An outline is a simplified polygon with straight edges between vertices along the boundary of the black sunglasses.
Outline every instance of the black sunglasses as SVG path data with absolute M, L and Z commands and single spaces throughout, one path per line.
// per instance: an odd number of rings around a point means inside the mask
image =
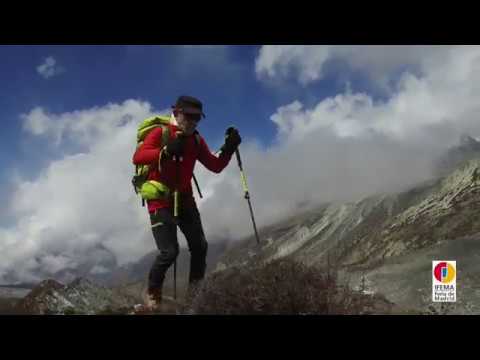
M 182 113 L 184 114 L 184 118 L 189 121 L 193 121 L 198 122 L 201 120 L 201 116 L 200 114 L 196 114 Z

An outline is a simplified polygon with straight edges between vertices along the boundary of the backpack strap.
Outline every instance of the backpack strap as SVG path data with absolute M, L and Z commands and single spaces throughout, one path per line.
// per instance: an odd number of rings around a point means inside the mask
M 169 125 L 159 125 L 162 129 L 162 141 L 161 148 L 162 148 L 168 144 L 170 137 L 171 134 L 170 127 Z
M 197 146 L 200 146 L 201 139 L 200 141 L 200 135 L 198 131 L 196 129 L 194 134 L 195 136 L 195 142 Z
M 201 138 L 199 133 L 196 129 L 194 133 L 195 138 L 195 142 L 197 149 L 197 159 L 200 152 L 200 150 Z

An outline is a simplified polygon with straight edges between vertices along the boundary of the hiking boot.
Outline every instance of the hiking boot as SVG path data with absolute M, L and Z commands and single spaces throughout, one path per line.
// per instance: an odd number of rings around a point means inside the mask
M 148 289 L 144 300 L 145 304 L 145 308 L 151 311 L 159 311 L 161 306 L 162 300 L 162 289 Z
M 194 282 L 190 283 L 187 289 L 186 295 L 185 296 L 185 300 L 189 302 L 190 302 L 195 298 L 199 291 L 201 285 L 199 281 L 198 282 Z

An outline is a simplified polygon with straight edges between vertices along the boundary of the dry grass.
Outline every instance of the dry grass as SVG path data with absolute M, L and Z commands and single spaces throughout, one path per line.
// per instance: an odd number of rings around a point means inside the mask
M 340 286 L 334 273 L 328 270 L 323 271 L 313 267 L 309 267 L 293 260 L 281 259 L 265 265 L 261 265 L 251 268 L 233 268 L 213 274 L 206 278 L 193 297 L 187 299 L 185 311 L 192 314 L 305 314 L 364 314 L 372 311 L 377 298 L 354 291 L 345 286 Z

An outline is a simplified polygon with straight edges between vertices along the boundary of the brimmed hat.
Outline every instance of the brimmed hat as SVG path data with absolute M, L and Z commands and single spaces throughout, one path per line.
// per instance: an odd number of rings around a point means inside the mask
M 177 109 L 181 109 L 184 113 L 191 114 L 198 114 L 205 118 L 205 114 L 203 112 L 203 106 L 201 101 L 196 98 L 189 96 L 180 96 L 177 100 L 175 104 L 176 105 L 172 105 L 172 108 Z

